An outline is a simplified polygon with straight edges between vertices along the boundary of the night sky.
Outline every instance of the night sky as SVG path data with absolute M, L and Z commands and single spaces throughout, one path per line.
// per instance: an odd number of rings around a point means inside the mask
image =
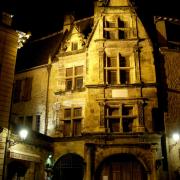
M 8 12 L 14 15 L 13 22 L 13 27 L 18 30 L 26 32 L 31 31 L 33 38 L 37 38 L 57 31 L 61 30 L 63 19 L 64 14 L 68 12 L 74 12 L 76 19 L 77 19 L 89 16 L 93 14 L 93 0 L 0 0 L 0 9 Z M 163 15 L 171 17 L 176 17 L 180 18 L 179 8 L 178 4 L 178 0 L 164 1 L 166 0 L 135 0 L 137 4 L 141 7 L 142 14 L 148 13 L 154 15 Z M 171 2 L 171 4 L 168 3 Z

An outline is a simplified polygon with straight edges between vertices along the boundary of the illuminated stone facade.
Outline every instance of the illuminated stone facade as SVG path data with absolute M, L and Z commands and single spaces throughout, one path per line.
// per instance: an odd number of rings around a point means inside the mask
M 4 164 L 4 154 L 5 150 L 6 138 L 8 132 L 9 120 L 10 108 L 11 104 L 12 84 L 13 86 L 14 72 L 16 59 L 18 40 L 18 34 L 10 27 L 11 23 L 12 20 L 10 15 L 6 13 L 3 13 L 2 18 L 2 20 L 0 20 L 0 179 L 2 179 L 3 170 Z
M 49 62 L 47 66 L 41 67 L 17 74 L 16 80 L 32 77 L 32 88 L 31 99 L 23 102 L 16 102 L 13 107 L 13 113 L 18 114 L 17 119 L 22 115 L 26 116 L 33 115 L 40 115 L 40 127 L 39 132 L 46 134 L 54 139 L 54 155 L 53 153 L 54 165 L 53 170 L 55 179 L 65 179 L 72 178 L 75 172 L 77 179 L 84 179 L 88 180 L 95 179 L 110 180 L 124 178 L 138 180 L 143 179 L 154 180 L 162 178 L 162 171 L 161 136 L 156 131 L 156 126 L 159 120 L 156 115 L 158 111 L 155 65 L 152 42 L 145 29 L 142 23 L 131 4 L 126 0 L 112 0 L 108 1 L 99 1 L 95 3 L 94 16 L 76 21 L 72 16 L 66 16 L 63 29 L 60 33 L 62 33 L 61 45 L 54 57 L 49 55 Z M 32 124 L 38 122 L 36 119 Z

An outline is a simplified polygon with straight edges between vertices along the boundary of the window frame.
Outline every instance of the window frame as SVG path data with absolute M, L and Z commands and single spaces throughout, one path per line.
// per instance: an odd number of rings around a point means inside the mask
M 134 66 L 131 58 L 128 54 L 128 56 L 122 56 L 122 55 L 118 53 L 116 56 L 105 56 L 104 65 L 104 80 L 105 84 L 110 85 L 124 85 L 131 84 L 133 83 L 133 79 L 132 74 L 135 67 Z M 129 60 L 129 66 L 121 66 L 121 58 L 123 61 L 124 57 L 128 62 Z M 116 62 L 113 64 L 116 64 L 116 66 L 113 66 L 107 64 L 112 64 L 114 63 L 109 63 L 111 58 L 115 59 Z M 113 72 L 115 74 L 114 79 L 115 79 L 113 82 L 113 78 L 111 79 L 110 73 L 111 73 Z M 124 72 L 129 74 L 127 75 L 125 75 L 124 79 L 121 73 L 123 72 L 126 71 Z
M 105 128 L 108 128 L 111 133 L 131 133 L 133 132 L 133 128 L 135 123 L 135 118 L 136 120 L 137 116 L 135 113 L 135 105 L 133 104 L 123 104 L 111 105 L 111 104 L 105 107 Z M 123 109 L 125 109 L 126 108 L 132 108 L 132 114 L 123 114 Z M 129 125 L 133 125 L 130 127 L 124 127 L 123 125 L 124 121 L 126 122 L 131 120 L 133 122 L 129 122 Z M 111 114 L 110 111 L 112 109 L 117 109 L 116 114 Z M 112 121 L 119 121 L 118 124 L 116 122 L 116 126 L 112 126 Z M 119 129 L 114 131 L 114 129 L 117 129 L 117 128 Z M 127 129 L 128 128 L 130 129 Z
M 82 113 L 82 107 L 75 107 L 71 108 L 64 108 L 63 111 L 63 116 L 64 114 L 63 121 L 62 119 L 64 125 L 63 126 L 63 135 L 64 137 L 77 136 L 81 136 L 82 126 L 82 118 L 83 120 Z M 65 124 L 68 122 L 70 122 L 70 132 L 65 132 Z M 77 127 L 79 124 L 76 124 L 77 121 L 80 121 L 80 129 L 81 130 L 74 129 L 75 125 Z M 76 109 L 79 109 L 80 111 L 80 115 L 77 115 L 77 116 L 74 114 Z M 70 116 L 66 116 L 66 110 L 68 110 L 70 114 L 68 115 Z M 75 131 L 77 130 L 77 132 Z
M 130 29 L 127 26 L 128 23 L 127 22 L 122 20 L 121 17 L 116 17 L 112 18 L 108 17 L 105 17 L 104 20 L 104 36 L 106 39 L 113 40 L 120 40 L 127 39 L 128 35 L 128 32 L 126 32 Z
M 65 90 L 67 91 L 78 90 L 83 88 L 84 82 L 83 83 L 84 79 L 84 72 L 83 74 L 84 68 L 83 70 L 84 66 L 82 65 L 78 65 L 80 66 L 76 66 L 64 69 L 66 70 L 65 77 Z M 76 74 L 76 69 L 78 68 L 80 67 L 82 68 L 82 72 L 79 73 L 81 74 Z M 82 80 L 82 84 L 79 88 L 78 85 L 77 80 L 78 80 L 80 79 Z M 67 71 L 68 69 L 72 69 L 72 73 L 71 75 L 67 75 Z M 68 82 L 71 82 L 71 87 L 68 87 Z
M 71 51 L 75 51 L 78 50 L 78 42 L 74 41 L 72 42 L 71 43 Z
M 14 90 L 12 91 L 14 91 L 13 94 L 14 94 L 13 97 L 13 101 L 14 103 L 23 102 L 30 101 L 32 96 L 32 87 L 33 79 L 32 77 L 28 77 L 24 79 L 19 79 L 15 80 Z

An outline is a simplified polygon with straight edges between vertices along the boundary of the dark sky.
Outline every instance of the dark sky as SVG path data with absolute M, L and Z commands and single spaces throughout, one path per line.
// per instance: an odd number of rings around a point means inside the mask
M 78 18 L 86 17 L 93 14 L 93 0 L 0 0 L 0 11 L 4 10 L 9 12 L 14 15 L 13 22 L 13 27 L 18 30 L 21 30 L 25 32 L 30 31 L 34 38 L 43 36 L 50 33 L 60 30 L 62 25 L 63 17 L 66 12 L 74 12 L 77 19 Z M 140 5 L 142 13 L 146 13 L 148 12 L 153 15 L 166 15 L 172 17 L 180 17 L 179 11 L 178 0 L 172 0 L 167 2 L 167 0 L 135 0 L 138 5 Z

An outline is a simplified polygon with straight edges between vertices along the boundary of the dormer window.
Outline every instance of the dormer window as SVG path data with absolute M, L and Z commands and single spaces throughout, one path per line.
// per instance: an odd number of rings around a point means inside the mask
M 73 51 L 78 50 L 78 43 L 76 42 L 72 42 L 71 47 L 72 52 Z

